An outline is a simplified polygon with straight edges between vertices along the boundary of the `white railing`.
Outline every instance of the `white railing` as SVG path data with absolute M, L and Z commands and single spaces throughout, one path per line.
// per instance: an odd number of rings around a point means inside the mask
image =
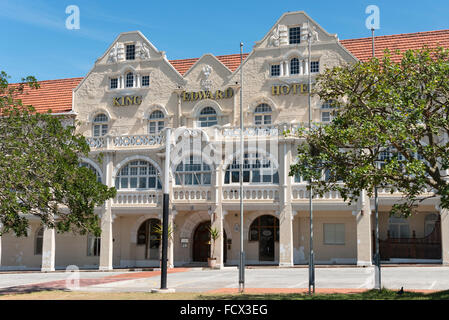
M 243 199 L 247 200 L 262 201 L 279 201 L 279 186 L 243 186 Z M 240 200 L 240 189 L 238 185 L 236 186 L 227 186 L 223 187 L 223 201 Z
M 309 190 L 307 190 L 307 186 L 308 185 L 305 184 L 301 185 L 293 185 L 292 188 L 292 200 L 305 200 L 309 199 Z M 338 191 L 330 191 L 325 193 L 322 197 L 315 194 L 312 198 L 319 200 L 343 200 L 343 199 Z
M 172 192 L 173 196 L 173 201 L 181 202 L 184 201 L 190 202 L 191 201 L 210 201 L 214 188 L 210 187 L 187 186 L 178 186 L 173 188 Z
M 161 191 L 149 190 L 145 191 L 118 191 L 116 196 L 113 200 L 113 205 L 131 205 L 152 204 L 157 205 L 161 203 L 161 199 L 162 195 Z
M 162 144 L 163 138 L 161 134 L 153 134 L 149 135 L 132 135 L 114 136 L 92 137 L 86 137 L 87 142 L 91 148 L 122 148 L 135 147 L 158 146 Z
M 106 142 L 105 137 L 90 137 L 86 138 L 87 142 L 91 148 L 103 148 L 106 146 Z
M 281 136 L 288 131 L 293 134 L 300 128 L 304 127 L 304 123 L 279 123 L 281 124 L 267 125 L 259 125 L 245 126 L 243 130 L 243 137 L 274 137 Z M 221 132 L 223 136 L 228 137 L 240 137 L 240 127 L 222 127 Z

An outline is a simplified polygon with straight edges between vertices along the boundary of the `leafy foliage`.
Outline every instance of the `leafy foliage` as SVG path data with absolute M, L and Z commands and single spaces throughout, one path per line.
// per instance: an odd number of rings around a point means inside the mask
M 2 226 L 0 234 L 12 231 L 18 236 L 26 236 L 30 216 L 40 217 L 42 224 L 61 232 L 72 231 L 84 234 L 89 231 L 99 236 L 101 231 L 99 225 L 99 218 L 94 212 L 95 207 L 103 205 L 106 200 L 115 196 L 116 192 L 115 188 L 110 188 L 97 181 L 96 175 L 89 169 L 79 165 L 80 156 L 87 156 L 90 149 L 83 136 L 75 133 L 75 127 L 62 124 L 61 119 L 51 114 L 51 110 L 46 113 L 37 113 L 32 106 L 25 106 L 18 97 L 27 86 L 32 90 L 38 89 L 39 85 L 34 77 L 23 78 L 21 84 L 8 85 L 8 75 L 1 71 L 0 76 L 0 219 Z
M 302 129 L 297 134 L 305 140 L 298 148 L 298 163 L 291 166 L 290 175 L 300 174 L 306 180 L 313 179 L 313 189 L 321 195 L 330 190 L 338 190 L 349 203 L 357 199 L 361 190 L 366 190 L 371 197 L 375 187 L 394 187 L 403 194 L 403 201 L 394 205 L 391 214 L 410 215 L 417 203 L 431 197 L 440 196 L 442 208 L 449 208 L 449 190 L 447 171 L 449 167 L 449 61 L 448 50 L 441 48 L 430 49 L 425 47 L 418 50 L 409 50 L 403 54 L 401 62 L 395 62 L 390 52 L 386 51 L 382 59 L 372 58 L 370 61 L 335 67 L 327 70 L 318 77 L 314 92 L 323 101 L 333 101 L 334 108 L 334 119 L 329 125 L 316 125 L 310 130 Z M 327 182 L 322 179 L 323 169 L 329 173 Z

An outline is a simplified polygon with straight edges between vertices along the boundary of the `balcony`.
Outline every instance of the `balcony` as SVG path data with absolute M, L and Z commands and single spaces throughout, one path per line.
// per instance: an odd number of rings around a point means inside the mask
M 210 201 L 212 200 L 212 195 L 216 188 L 209 186 L 208 187 L 202 186 L 174 186 L 172 189 L 172 201 L 176 203 L 190 203 Z
M 243 191 L 243 199 L 249 202 L 279 202 L 279 192 L 280 188 L 279 186 L 261 185 L 257 186 L 245 185 Z M 240 200 L 240 189 L 239 184 L 235 186 L 224 186 L 222 198 L 224 202 L 231 202 Z
M 137 206 L 141 205 L 148 206 L 159 206 L 162 202 L 162 191 L 158 190 L 154 190 L 134 191 L 133 190 L 129 191 L 125 191 L 119 190 L 116 196 L 113 200 L 113 204 L 115 207 L 124 206 Z
M 149 134 L 145 135 L 130 135 L 114 136 L 92 137 L 86 137 L 87 142 L 92 149 L 126 149 L 131 148 L 135 149 L 142 148 L 146 148 L 150 147 L 155 148 L 161 147 L 163 139 L 163 136 L 160 134 L 154 134 L 152 135 Z

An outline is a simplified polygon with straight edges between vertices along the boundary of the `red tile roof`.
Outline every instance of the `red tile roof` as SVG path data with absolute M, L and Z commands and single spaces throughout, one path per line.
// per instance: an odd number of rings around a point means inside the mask
M 394 55 L 394 50 L 399 50 L 403 52 L 409 49 L 419 49 L 426 45 L 432 48 L 439 46 L 449 48 L 449 30 L 438 30 L 434 31 L 413 33 L 382 36 L 375 36 L 375 53 L 376 57 L 382 57 L 386 48 L 388 48 L 393 56 L 391 59 L 397 62 L 401 60 L 401 55 Z M 372 38 L 360 38 L 358 39 L 354 39 L 340 40 L 341 44 L 345 47 L 357 58 L 362 61 L 369 60 L 372 56 Z
M 26 89 L 20 97 L 24 104 L 31 104 L 40 112 L 44 112 L 51 108 L 54 113 L 71 111 L 72 105 L 72 91 L 79 83 L 84 78 L 70 78 L 63 79 L 39 81 L 41 87 L 37 90 Z M 377 57 L 382 57 L 384 49 L 389 48 L 392 53 L 397 49 L 402 52 L 408 49 L 418 49 L 426 45 L 430 47 L 435 47 L 438 45 L 449 48 L 449 30 L 439 30 L 435 31 L 382 36 L 375 36 L 375 53 Z M 372 54 L 372 47 L 371 38 L 354 39 L 340 40 L 341 44 L 345 47 L 357 58 L 362 61 L 368 60 Z M 177 71 L 183 76 L 200 58 L 192 58 L 188 59 L 170 60 L 170 62 Z M 240 64 L 240 54 L 225 55 L 215 57 L 233 72 L 237 69 Z M 397 56 L 392 58 L 398 62 L 401 56 Z M 244 59 L 249 55 L 244 53 L 243 57 Z
M 63 79 L 39 81 L 40 86 L 39 89 L 32 89 L 27 86 L 24 87 L 23 93 L 16 97 L 21 99 L 24 105 L 31 105 L 35 108 L 37 112 L 45 112 L 51 109 L 53 113 L 69 112 L 72 108 L 72 91 L 80 82 L 84 78 L 66 78 L 68 79 Z

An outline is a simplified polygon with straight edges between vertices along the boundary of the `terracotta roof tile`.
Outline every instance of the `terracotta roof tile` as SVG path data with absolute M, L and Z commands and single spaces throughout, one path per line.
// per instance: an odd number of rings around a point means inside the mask
M 54 113 L 71 111 L 72 105 L 72 91 L 80 82 L 84 78 L 70 78 L 63 79 L 39 81 L 41 87 L 37 90 L 25 89 L 24 93 L 20 96 L 24 104 L 30 104 L 34 106 L 38 112 L 44 112 L 51 108 Z M 430 47 L 435 47 L 438 45 L 449 48 L 449 30 L 439 30 L 435 31 L 382 36 L 375 37 L 375 53 L 378 57 L 382 56 L 385 49 L 387 48 L 393 51 L 398 49 L 402 52 L 408 49 L 418 49 L 426 45 Z M 345 47 L 357 58 L 362 61 L 370 60 L 372 53 L 371 38 L 361 38 L 357 39 L 352 39 L 340 40 L 341 44 Z M 199 58 L 189 58 L 169 61 L 176 70 L 183 76 Z M 233 72 L 237 69 L 240 64 L 240 54 L 225 55 L 215 57 Z M 400 61 L 400 56 L 392 56 L 395 61 Z M 243 55 L 244 60 L 248 55 L 247 53 Z

